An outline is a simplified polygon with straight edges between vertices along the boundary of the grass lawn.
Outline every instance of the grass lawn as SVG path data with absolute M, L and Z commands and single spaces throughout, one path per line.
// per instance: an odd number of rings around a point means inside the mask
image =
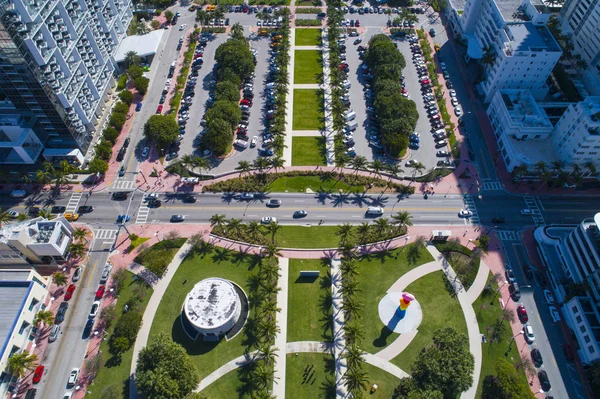
M 150 334 L 150 339 L 160 332 L 171 334 L 174 340 L 182 345 L 191 357 L 202 378 L 227 362 L 243 354 L 245 349 L 243 331 L 230 341 L 222 340 L 217 343 L 190 340 L 183 330 L 179 318 L 185 297 L 196 282 L 209 277 L 221 277 L 235 282 L 249 294 L 248 279 L 251 270 L 255 265 L 256 257 L 217 248 L 206 254 L 190 255 L 184 260 L 178 269 L 164 295 L 154 318 Z
M 331 282 L 328 273 L 328 261 L 324 264 L 321 259 L 289 259 L 289 284 L 288 309 L 287 342 L 306 341 L 332 341 L 332 325 Z M 299 277 L 300 270 L 318 270 L 322 273 L 317 279 Z
M 294 177 L 282 177 L 277 179 L 270 184 L 268 188 L 268 192 L 306 192 L 307 188 L 315 192 L 336 192 L 341 189 L 345 192 L 360 193 L 364 192 L 364 186 L 351 186 L 337 179 L 323 179 L 318 176 L 296 176 Z
M 100 350 L 104 355 L 103 361 L 103 366 L 97 374 L 94 381 L 90 386 L 86 397 L 93 398 L 101 398 L 102 390 L 109 385 L 116 384 L 123 389 L 123 398 L 129 398 L 129 380 L 133 351 L 133 347 L 123 354 L 119 365 L 114 365 L 110 358 L 108 346 L 108 340 L 101 342 Z M 135 286 L 141 284 L 147 288 L 145 297 L 140 305 L 140 312 L 143 313 L 152 294 L 152 289 L 142 281 L 137 280 L 133 281 L 134 273 L 127 272 L 128 276 L 124 287 L 120 294 L 116 304 L 118 315 L 121 315 L 124 307 L 131 297 Z M 118 319 L 112 323 L 112 327 L 106 331 L 111 335 L 118 320 Z
M 495 363 L 498 358 L 504 358 L 513 363 L 519 360 L 519 353 L 516 344 L 509 345 L 512 339 L 512 330 L 508 321 L 504 322 L 505 326 L 505 330 L 498 342 L 490 342 L 489 336 L 486 332 L 490 330 L 495 321 L 502 317 L 502 309 L 499 304 L 498 297 L 493 298 L 498 286 L 495 282 L 488 280 L 488 284 L 492 287 L 491 293 L 485 290 L 482 293 L 473 304 L 473 307 L 477 317 L 480 332 L 488 336 L 488 343 L 482 343 L 482 365 L 480 378 L 476 396 L 481 398 L 483 381 L 486 375 L 495 375 Z M 524 382 L 527 383 L 527 378 L 524 372 L 520 373 Z M 506 351 L 510 346 L 510 351 Z M 488 277 L 490 279 L 491 273 Z
M 406 290 L 414 295 L 421 305 L 423 313 L 423 320 L 421 324 L 418 328 L 418 333 L 414 339 L 402 353 L 392 360 L 393 363 L 402 368 L 406 372 L 410 373 L 412 363 L 424 347 L 431 343 L 433 334 L 437 330 L 446 327 L 452 327 L 461 333 L 467 334 L 467 330 L 462 311 L 458 300 L 450 296 L 445 286 L 445 276 L 442 270 L 429 274 L 419 279 L 408 286 Z
M 141 252 L 135 259 L 136 262 L 143 265 L 159 277 L 161 277 L 169 264 L 179 249 L 185 242 L 187 238 L 178 238 L 174 239 L 164 239 Z
M 367 371 L 368 385 L 368 389 L 364 396 L 370 399 L 387 399 L 392 398 L 395 389 L 399 383 L 399 379 L 393 375 L 387 372 L 369 364 L 365 364 L 364 371 Z M 372 394 L 368 393 L 373 384 L 377 384 L 378 388 L 376 392 Z
M 326 157 L 325 138 L 323 137 L 318 136 L 314 137 L 292 137 L 292 166 L 326 166 Z
M 243 388 L 243 383 L 240 381 L 239 376 L 240 369 L 235 369 L 226 374 L 200 392 L 209 399 L 238 398 L 249 397 L 240 392 Z
M 339 237 L 334 234 L 339 230 L 337 226 L 282 226 L 275 236 L 275 240 L 279 246 L 287 248 L 337 248 L 339 244 Z
M 313 29 L 307 28 L 309 29 L 295 29 L 295 46 L 317 46 L 321 45 L 322 32 L 321 29 Z
M 323 101 L 323 92 L 319 89 L 295 89 L 293 92 L 293 130 L 320 130 L 324 128 Z
M 455 271 L 455 272 L 459 273 L 462 264 L 468 265 L 471 260 L 472 250 L 459 244 L 458 245 L 451 242 L 436 242 L 435 245 L 438 250 L 444 254 Z M 465 277 L 460 277 L 461 282 L 467 291 L 471 287 L 476 277 L 480 263 L 480 258 L 474 258 L 470 267 L 466 266 Z M 462 263 L 460 262 L 462 256 Z
M 145 242 L 151 238 L 147 237 L 138 237 L 130 242 L 130 249 L 134 249 Z
M 287 354 L 286 371 L 286 393 L 285 397 L 288 399 L 305 399 L 309 398 L 320 399 L 335 399 L 334 375 L 334 360 L 333 356 L 319 353 L 297 353 L 297 354 Z M 305 370 L 309 372 L 305 376 Z
M 322 75 L 321 55 L 321 51 L 317 50 L 295 50 L 294 73 L 294 84 L 314 84 L 319 82 L 319 79 Z
M 402 275 L 421 264 L 433 261 L 433 258 L 425 248 L 420 250 L 418 259 L 410 264 L 406 256 L 410 245 L 407 247 L 360 258 L 360 262 L 358 279 L 360 292 L 356 294 L 358 300 L 364 305 L 362 315 L 363 326 L 365 330 L 365 338 L 363 342 L 363 349 L 370 353 L 376 353 L 392 342 L 399 334 L 393 333 L 381 322 L 378 312 L 378 304 L 392 284 Z

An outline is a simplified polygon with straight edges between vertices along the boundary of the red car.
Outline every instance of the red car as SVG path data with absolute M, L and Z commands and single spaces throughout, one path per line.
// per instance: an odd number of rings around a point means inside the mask
M 244 99 L 240 101 L 240 105 L 246 105 L 250 106 L 252 105 L 251 101 L 247 99 Z
M 200 58 L 204 55 L 202 53 L 198 53 L 194 55 L 194 60 L 198 58 Z
M 40 382 L 44 372 L 45 368 L 42 364 L 35 369 L 33 379 L 33 383 L 36 384 Z
M 360 21 L 358 20 L 356 20 L 355 25 L 355 27 L 360 27 Z
M 426 85 L 430 84 L 430 81 L 427 79 L 425 79 L 422 81 L 421 82 L 422 85 Z
M 158 114 L 162 113 L 163 107 L 162 103 L 161 105 L 158 106 L 156 113 Z
M 75 290 L 76 287 L 75 284 L 70 284 L 68 287 L 64 296 L 64 299 L 67 300 L 71 299 Z
M 527 323 L 528 321 L 528 315 L 526 310 L 524 306 L 518 306 L 517 309 L 517 313 L 520 320 L 523 324 Z
M 99 287 L 96 293 L 96 299 L 101 299 L 103 297 L 105 290 L 105 286 L 103 285 Z

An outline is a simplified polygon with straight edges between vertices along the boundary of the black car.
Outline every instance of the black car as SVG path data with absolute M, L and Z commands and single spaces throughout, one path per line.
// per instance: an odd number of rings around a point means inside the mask
M 92 212 L 94 209 L 94 207 L 92 206 L 83 205 L 85 206 L 81 206 L 78 208 L 78 212 L 79 214 L 88 213 Z
M 187 195 L 183 198 L 183 202 L 186 203 L 195 203 L 197 199 L 196 198 L 194 195 Z
M 41 209 L 38 207 L 32 207 L 28 209 L 28 214 L 33 217 L 37 217 Z
M 303 210 L 298 210 L 300 211 L 295 211 L 293 215 L 294 218 L 301 218 L 307 216 L 307 211 Z
M 166 96 L 164 95 L 162 95 L 159 100 L 159 104 L 163 104 L 165 101 L 166 100 Z
M 66 207 L 64 206 L 53 206 L 51 209 L 51 213 L 64 213 L 66 211 Z
M 128 148 L 129 145 L 131 140 L 130 137 L 127 137 L 124 142 L 123 144 L 123 148 Z
M 185 220 L 185 216 L 183 215 L 172 215 L 172 216 L 170 220 L 172 222 L 183 222 Z
M 57 313 L 55 317 L 55 323 L 58 324 L 64 321 L 65 315 L 68 308 L 68 302 L 62 302 L 59 307 Z
M 112 199 L 115 200 L 126 200 L 128 196 L 128 193 L 126 192 L 114 192 L 112 195 Z
M 157 208 L 161 206 L 162 202 L 161 200 L 157 199 L 152 199 L 146 203 L 149 208 Z
M 539 350 L 537 349 L 533 349 L 531 352 L 531 357 L 534 364 L 538 368 L 543 365 L 543 359 L 541 354 Z
M 124 158 L 126 152 L 126 148 L 121 148 L 118 153 L 116 159 L 119 162 L 121 162 Z
M 551 385 L 549 379 L 545 370 L 542 370 L 538 372 L 538 379 L 539 379 L 542 390 L 546 392 L 550 390 L 551 389 Z
M 88 319 L 84 328 L 83 335 L 83 337 L 84 339 L 89 337 L 91 333 L 94 323 L 94 319 Z

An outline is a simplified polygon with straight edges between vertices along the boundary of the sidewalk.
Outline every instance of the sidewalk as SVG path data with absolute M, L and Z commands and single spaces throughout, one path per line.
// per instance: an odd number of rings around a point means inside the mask
M 347 392 L 343 378 L 347 370 L 346 361 L 343 357 L 343 353 L 346 346 L 344 327 L 345 318 L 343 308 L 343 298 L 340 291 L 341 285 L 342 273 L 340 269 L 341 261 L 333 258 L 330 263 L 331 267 L 332 306 L 333 308 L 333 334 L 334 340 L 333 344 L 335 367 L 336 397 L 340 399 L 346 398 Z
M 278 258 L 280 269 L 280 275 L 278 279 L 277 306 L 280 310 L 276 315 L 276 320 L 279 330 L 275 338 L 276 358 L 275 356 L 274 373 L 273 394 L 276 398 L 285 399 L 286 381 L 286 359 L 285 350 L 287 339 L 287 326 L 288 296 L 289 258 Z

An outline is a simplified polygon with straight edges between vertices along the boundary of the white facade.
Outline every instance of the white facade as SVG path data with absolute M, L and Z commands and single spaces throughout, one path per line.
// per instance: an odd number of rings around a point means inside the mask
M 5 265 L 52 264 L 59 264 L 68 259 L 68 247 L 72 240 L 73 227 L 63 218 L 48 220 L 40 218 L 3 226 L 0 230 L 0 266 Z
M 43 149 L 43 145 L 35 133 L 31 128 L 31 120 L 26 120 L 21 114 L 7 114 L 0 115 L 0 151 L 5 151 L 9 153 L 4 157 L 5 163 L 16 164 L 33 164 L 37 160 Z
M 6 397 L 9 390 L 13 392 L 17 390 L 17 379 L 11 375 L 8 369 L 8 360 L 13 354 L 20 353 L 24 351 L 33 352 L 40 336 L 40 330 L 34 326 L 35 316 L 39 310 L 45 309 L 45 304 L 48 293 L 47 287 L 48 283 L 43 277 L 33 271 L 3 271 L 0 275 L 0 339 L 1 343 L 0 356 L 0 396 Z
M 546 80 L 562 54 L 561 49 L 545 25 L 550 15 L 541 4 L 535 5 L 526 0 L 521 3 L 510 1 L 497 3 L 493 0 L 467 0 L 464 5 L 462 15 L 455 10 L 451 12 L 454 30 L 461 34 L 468 44 L 467 54 L 470 58 L 483 59 L 486 53 L 493 53 L 495 57 L 494 62 L 485 66 L 484 80 L 477 86 L 484 97 L 484 102 L 489 103 L 497 89 L 528 89 L 536 99 L 542 99 L 548 92 Z
M 574 333 L 578 345 L 577 352 L 581 360 L 584 364 L 588 364 L 600 358 L 600 348 L 598 336 L 600 338 L 600 314 L 597 307 L 589 297 L 574 297 L 565 304 L 562 309 L 566 322 Z
M 588 97 L 583 101 L 570 106 L 561 118 L 555 127 L 555 133 L 553 137 L 555 147 L 561 160 L 567 164 L 576 164 L 583 167 L 586 163 L 591 162 L 598 168 L 600 168 L 600 97 Z

